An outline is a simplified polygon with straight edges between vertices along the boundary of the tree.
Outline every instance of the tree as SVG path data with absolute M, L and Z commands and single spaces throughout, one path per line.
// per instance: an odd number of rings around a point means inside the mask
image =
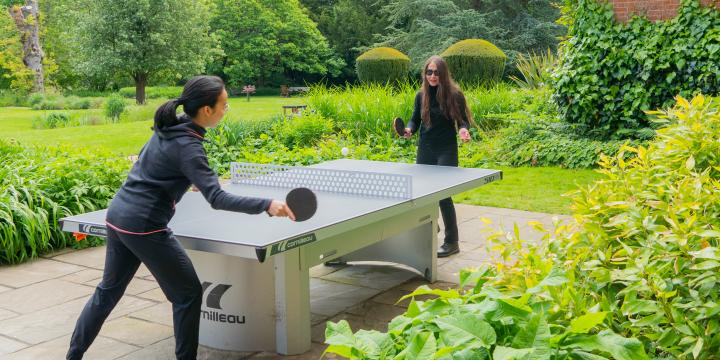
M 152 77 L 173 77 L 178 80 L 203 71 L 206 63 L 212 54 L 213 41 L 209 33 L 209 13 L 208 4 L 203 1 L 181 0 L 126 0 L 122 1 L 110 0 L 85 0 L 82 5 L 87 7 L 88 16 L 81 25 L 79 34 L 83 59 L 81 69 L 89 74 L 122 73 L 132 78 L 136 88 L 136 102 L 142 105 L 145 101 L 145 88 Z
M 297 80 L 300 76 L 311 75 L 337 75 L 344 64 L 342 60 L 334 56 L 326 40 L 318 30 L 316 25 L 303 10 L 297 0 L 216 0 L 216 8 L 212 23 L 214 32 L 219 39 L 224 56 L 210 66 L 212 70 L 222 76 L 234 87 L 256 82 L 260 86 L 270 83 Z
M 22 92 L 27 92 L 31 91 L 33 82 L 33 74 L 23 62 L 23 48 L 20 39 L 19 33 L 12 18 L 4 13 L 0 15 L 0 88 L 10 88 Z
M 35 92 L 44 92 L 44 80 L 43 61 L 44 55 L 40 41 L 39 11 L 37 0 L 25 0 L 24 3 L 16 0 L 5 0 L 4 3 L 19 32 L 22 48 L 22 61 L 33 74 L 33 83 L 32 90 Z
M 550 48 L 555 49 L 558 41 L 557 37 L 564 33 L 564 27 L 554 22 L 559 16 L 559 11 L 552 0 L 394 0 L 382 8 L 390 23 L 387 34 L 379 37 L 379 42 L 372 46 L 391 46 L 407 53 L 413 61 L 413 67 L 418 70 L 424 61 L 431 55 L 439 53 L 452 44 L 460 40 L 472 38 L 483 38 L 495 44 L 508 54 L 511 59 L 518 53 L 538 52 Z
M 315 18 L 319 29 L 327 38 L 335 53 L 343 59 L 347 65 L 342 70 L 340 80 L 354 80 L 356 76 L 355 67 L 355 60 L 362 53 L 361 49 L 365 48 L 372 44 L 375 34 L 381 33 L 387 25 L 387 20 L 380 16 L 380 10 L 388 1 L 374 1 L 368 4 L 364 1 L 352 0 L 340 0 L 324 7 L 318 7 L 316 11 L 322 11 Z

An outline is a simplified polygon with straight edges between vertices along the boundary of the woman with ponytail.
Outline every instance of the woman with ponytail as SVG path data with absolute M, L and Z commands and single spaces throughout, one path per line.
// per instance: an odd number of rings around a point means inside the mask
M 283 201 L 234 195 L 222 190 L 216 174 L 209 166 L 203 143 L 206 129 L 216 127 L 228 109 L 228 95 L 222 79 L 212 76 L 197 76 L 188 81 L 180 98 L 168 101 L 157 109 L 154 119 L 153 135 L 143 148 L 127 179 L 113 199 L 107 211 L 107 237 L 105 267 L 102 280 L 80 315 L 71 339 L 67 359 L 81 359 L 99 332 L 103 323 L 120 299 L 141 263 L 145 264 L 172 305 L 177 359 L 196 359 L 198 342 L 202 287 L 191 261 L 168 227 L 169 222 L 173 216 L 175 207 L 191 185 L 196 186 L 213 208 L 252 214 L 267 213 L 272 216 L 288 217 L 294 221 L 294 215 Z M 179 116 L 175 113 L 180 105 L 185 112 Z
M 409 138 L 419 130 L 420 136 L 415 163 L 421 164 L 458 167 L 458 147 L 457 138 L 458 134 L 462 141 L 466 142 L 470 140 L 469 126 L 473 123 L 472 115 L 467 105 L 464 95 L 457 84 L 453 80 L 446 63 L 440 56 L 432 56 L 426 61 L 422 74 L 422 89 L 416 94 L 413 113 L 404 134 L 405 138 Z M 437 253 L 438 257 L 446 257 L 459 252 L 459 236 L 455 209 L 451 198 L 447 198 L 440 201 L 439 205 L 445 229 L 444 241 Z

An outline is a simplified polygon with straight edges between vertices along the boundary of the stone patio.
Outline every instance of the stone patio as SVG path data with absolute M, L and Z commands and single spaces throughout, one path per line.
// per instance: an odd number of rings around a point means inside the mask
M 104 246 L 79 251 L 63 250 L 21 265 L 0 267 L 0 359 L 12 360 L 63 359 L 77 317 L 102 276 L 105 252 Z M 198 359 L 319 359 L 325 348 L 324 341 L 325 321 L 347 320 L 355 331 L 361 328 L 385 331 L 388 322 L 394 317 L 404 312 L 407 302 L 396 304 L 397 299 L 426 283 L 418 274 L 403 267 L 377 263 L 353 263 L 340 267 L 317 266 L 311 270 L 312 350 L 299 356 L 283 356 L 273 353 L 233 354 L 200 347 Z M 86 355 L 86 359 L 111 360 L 174 359 L 174 340 L 172 326 L 171 307 L 148 270 L 142 265 L 123 298 L 106 322 L 100 334 Z M 460 227 L 461 253 L 452 257 L 438 260 L 438 281 L 432 287 L 446 288 L 456 286 L 458 269 L 478 266 L 487 259 L 483 229 L 488 227 L 479 218 L 484 217 L 493 220 L 493 227 L 503 225 L 505 229 L 512 229 L 512 223 L 517 222 L 523 235 L 530 240 L 539 236 L 527 223 L 531 221 L 539 221 L 549 226 L 556 215 L 467 205 L 457 205 Z

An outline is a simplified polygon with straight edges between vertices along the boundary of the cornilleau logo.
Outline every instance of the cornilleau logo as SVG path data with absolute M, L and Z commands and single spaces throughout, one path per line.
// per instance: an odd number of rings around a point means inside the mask
M 304 235 L 296 238 L 285 240 L 279 243 L 272 245 L 270 255 L 273 255 L 290 250 L 309 243 L 316 241 L 316 237 L 314 233 Z
M 104 237 L 107 236 L 107 231 L 105 227 L 104 226 L 85 224 L 79 224 L 79 231 L 80 233 L 84 233 L 90 235 L 100 236 Z
M 223 296 L 232 285 L 224 284 L 218 284 L 213 287 L 213 283 L 209 282 L 202 282 L 202 290 L 206 307 L 212 309 L 222 310 L 220 303 Z M 234 324 L 245 324 L 245 316 L 233 314 L 220 313 L 220 312 L 213 310 L 201 310 L 201 315 L 203 319 L 216 322 Z M 209 288 L 212 288 L 206 296 L 204 295 Z

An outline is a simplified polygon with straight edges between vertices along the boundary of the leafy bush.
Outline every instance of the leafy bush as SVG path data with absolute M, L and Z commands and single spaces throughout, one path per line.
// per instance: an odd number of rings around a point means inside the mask
M 592 168 L 597 167 L 603 155 L 612 156 L 618 153 L 624 144 L 632 142 L 618 140 L 614 141 L 600 141 L 576 136 L 566 123 L 542 121 L 530 121 L 524 118 L 499 131 L 497 148 L 493 154 L 493 158 L 496 162 L 513 166 L 558 166 L 566 168 Z
M 657 140 L 646 147 L 626 147 L 623 151 L 635 153 L 636 157 L 626 162 L 622 154 L 602 160 L 602 171 L 608 178 L 581 191 L 574 200 L 574 212 L 582 232 L 564 239 L 561 259 L 571 260 L 578 266 L 577 276 L 587 282 L 586 288 L 596 291 L 595 297 L 605 311 L 613 312 L 613 326 L 624 334 L 637 337 L 646 343 L 646 349 L 660 356 L 701 359 L 716 359 L 720 351 L 720 279 L 717 271 L 720 265 L 720 171 L 717 166 L 720 152 L 720 104 L 699 96 L 689 102 L 679 97 L 675 107 L 667 111 L 651 113 L 653 120 L 669 125 L 658 131 Z
M 33 93 L 28 99 L 29 105 L 35 110 L 56 110 L 89 109 L 92 107 L 98 107 L 91 100 L 91 99 L 74 96 L 65 97 L 51 94 Z
M 487 268 L 479 271 L 462 271 L 461 276 L 461 288 L 467 285 L 473 286 L 471 290 L 435 289 L 423 286 L 400 299 L 413 298 L 405 313 L 393 319 L 388 325 L 388 332 L 359 330 L 354 335 L 345 319 L 337 323 L 328 322 L 326 332 L 327 353 L 334 353 L 350 359 L 434 359 L 443 360 L 466 359 L 600 359 L 635 360 L 648 359 L 641 342 L 635 339 L 627 339 L 606 328 L 608 314 L 603 311 L 589 312 L 571 319 L 556 318 L 552 303 L 548 301 L 554 292 L 561 292 L 569 281 L 562 272 L 551 271 L 540 283 L 520 294 L 503 293 L 491 286 L 484 286 L 488 273 Z M 425 301 L 414 301 L 415 296 L 430 296 L 435 298 Z M 605 328 L 601 331 L 592 331 L 597 328 Z
M 384 47 L 379 47 L 367 51 L 359 56 L 356 60 L 356 68 L 358 77 L 362 82 L 377 83 L 384 84 L 397 82 L 406 79 L 409 73 L 410 59 L 404 54 L 396 49 Z
M 461 83 L 474 85 L 483 84 L 492 84 L 498 82 L 501 78 L 503 74 L 507 57 L 501 50 L 491 43 L 485 40 L 479 39 L 468 39 L 457 42 L 444 51 L 441 55 L 448 65 L 450 71 L 454 79 Z
M 45 100 L 45 95 L 41 93 L 33 93 L 29 96 L 28 101 L 31 106 L 33 106 L 39 104 Z
M 181 95 L 183 88 L 178 86 L 161 86 L 153 87 L 149 86 L 145 88 L 145 94 L 147 99 L 154 99 L 159 98 L 164 99 L 177 98 Z M 135 87 L 123 87 L 118 92 L 122 97 L 135 99 Z
M 680 95 L 687 97 L 696 92 L 717 95 L 720 91 L 720 52 L 717 47 L 720 40 L 720 12 L 700 6 L 698 0 L 683 0 L 676 19 L 654 22 L 644 18 L 635 17 L 626 24 L 620 24 L 615 21 L 610 3 L 593 0 L 578 0 L 575 9 L 574 20 L 569 29 L 569 39 L 562 44 L 559 62 L 554 74 L 555 90 L 554 98 L 567 122 L 579 125 L 578 130 L 595 137 L 606 139 L 630 138 L 638 136 L 636 131 L 653 127 L 643 111 L 671 106 L 674 95 Z
M 0 107 L 13 106 L 28 106 L 27 100 L 28 100 L 27 96 L 17 93 L 17 92 L 5 89 L 0 89 Z
M 52 112 L 47 114 L 42 115 L 35 118 L 32 123 L 33 128 L 40 129 L 51 129 L 59 127 L 63 127 L 67 126 L 70 122 L 70 114 L 63 112 Z
M 32 110 L 61 110 L 65 108 L 65 104 L 64 99 L 50 98 L 46 98 L 32 106 Z
M 67 98 L 66 99 L 66 109 L 90 109 L 92 104 L 90 99 L 86 98 L 80 98 L 76 96 L 72 96 Z
M 286 118 L 281 122 L 276 123 L 272 131 L 284 145 L 291 149 L 298 147 L 309 147 L 318 143 L 323 137 L 332 133 L 334 129 L 333 121 L 326 118 L 318 114 L 309 114 L 307 113 L 300 116 L 293 116 Z
M 121 184 L 129 167 L 129 162 L 95 150 L 91 152 L 80 152 L 64 147 L 25 147 L 0 140 L 0 264 L 18 263 L 46 252 L 71 245 L 81 247 L 97 243 L 98 239 L 82 243 L 76 243 L 70 234 L 61 231 L 58 222 L 61 217 L 92 211 L 106 207 L 109 201 Z
M 125 110 L 125 103 L 124 98 L 117 94 L 112 94 L 107 100 L 105 106 L 105 115 L 114 122 L 118 121 L 121 115 Z

